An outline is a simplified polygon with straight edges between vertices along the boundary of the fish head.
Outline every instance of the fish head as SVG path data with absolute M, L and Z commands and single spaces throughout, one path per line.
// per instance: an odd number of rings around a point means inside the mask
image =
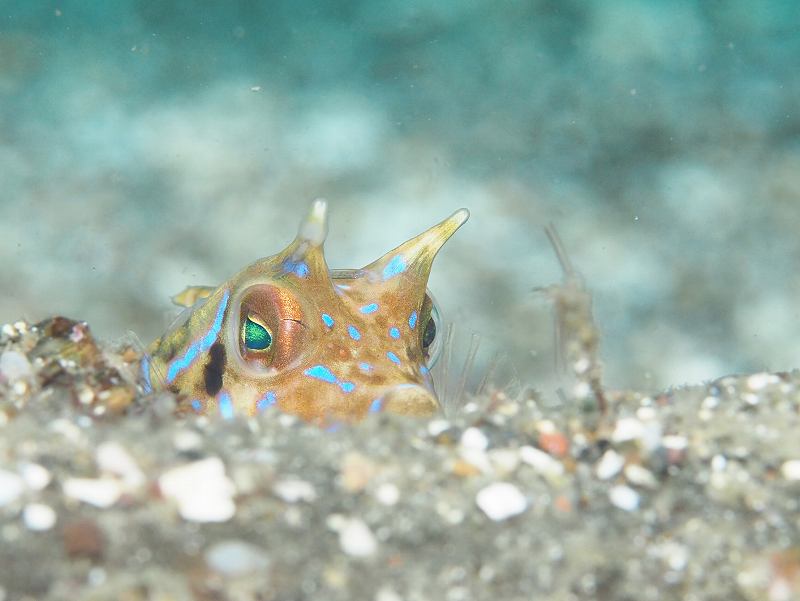
M 258 413 L 273 407 L 323 425 L 357 421 L 371 413 L 382 411 L 419 416 L 432 415 L 440 409 L 429 370 L 437 347 L 438 312 L 426 285 L 433 261 L 442 244 L 469 218 L 465 208 L 361 269 L 329 270 L 322 250 L 327 233 L 327 204 L 320 200 L 314 202 L 294 241 L 280 253 L 257 261 L 211 292 L 190 311 L 182 323 L 153 343 L 149 350 L 146 374 L 155 387 L 163 387 L 177 393 L 185 405 L 197 412 L 227 416 Z

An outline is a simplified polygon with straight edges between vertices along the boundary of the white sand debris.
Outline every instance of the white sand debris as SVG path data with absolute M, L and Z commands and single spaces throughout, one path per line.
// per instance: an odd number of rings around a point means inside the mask
M 273 488 L 274 493 L 285 502 L 290 503 L 296 503 L 301 501 L 310 503 L 316 500 L 317 494 L 315 489 L 312 484 L 306 481 L 298 479 L 286 479 L 276 482 Z
M 23 510 L 23 522 L 28 529 L 35 531 L 46 531 L 50 529 L 55 525 L 57 517 L 55 511 L 48 505 L 37 503 L 32 503 L 25 506 Z
M 347 554 L 354 557 L 368 557 L 374 555 L 378 548 L 378 543 L 374 535 L 368 525 L 358 518 L 350 518 L 342 516 L 335 516 L 341 519 L 333 519 L 329 520 L 329 524 L 333 529 L 338 531 L 340 548 Z
M 761 372 L 754 374 L 748 377 L 746 381 L 746 385 L 750 390 L 755 391 L 761 390 L 772 384 L 776 384 L 780 382 L 780 377 L 774 374 Z
M 612 449 L 608 449 L 603 455 L 596 465 L 595 472 L 598 478 L 605 480 L 611 479 L 621 471 L 624 465 L 625 461 L 624 457 Z
M 5 350 L 0 356 L 0 380 L 4 380 L 12 384 L 20 380 L 27 380 L 31 378 L 33 374 L 31 364 L 25 355 L 19 352 L 11 350 Z
M 237 577 L 262 571 L 268 568 L 270 563 L 267 553 L 260 547 L 245 541 L 232 539 L 218 542 L 212 545 L 205 553 L 205 561 L 212 570 L 229 577 Z
M 489 485 L 479 491 L 476 496 L 476 502 L 479 508 L 493 521 L 501 521 L 523 513 L 528 508 L 528 501 L 521 491 L 513 484 L 505 482 L 498 482 Z
M 460 441 L 462 448 L 472 450 L 483 451 L 487 449 L 489 445 L 488 439 L 482 430 L 475 427 L 470 427 L 465 430 L 462 435 Z
M 40 491 L 48 486 L 52 479 L 52 475 L 49 470 L 38 464 L 34 463 L 25 463 L 18 468 L 27 488 L 34 491 Z
M 795 481 L 800 480 L 800 459 L 792 459 L 784 462 L 781 467 L 781 473 L 783 477 L 787 480 Z
M 547 453 L 537 448 L 526 445 L 519 448 L 519 456 L 522 461 L 532 467 L 539 473 L 549 480 L 556 478 L 564 474 L 564 468 L 562 463 Z
M 634 511 L 639 507 L 640 497 L 638 493 L 633 489 L 624 485 L 618 485 L 611 488 L 609 492 L 609 496 L 611 503 L 617 507 L 626 511 Z
M 113 506 L 118 500 L 123 492 L 119 482 L 115 479 L 105 478 L 92 479 L 86 478 L 69 478 L 63 484 L 63 491 L 66 496 L 71 498 L 94 506 L 100 508 L 107 508 Z
M 17 500 L 23 492 L 24 488 L 24 482 L 22 478 L 15 473 L 5 470 L 0 470 L 0 507 L 5 506 Z
M 159 487 L 164 496 L 176 502 L 179 514 L 188 521 L 207 522 L 225 522 L 234 516 L 236 508 L 233 499 L 235 488 L 230 479 L 226 476 L 224 463 L 217 456 L 172 468 L 161 475 L 158 480 Z
M 136 489 L 143 485 L 145 481 L 144 475 L 136 462 L 126 449 L 119 442 L 108 441 L 99 445 L 96 452 L 96 458 L 98 465 L 102 471 L 121 478 L 126 489 Z
M 376 499 L 382 504 L 386 506 L 393 506 L 399 501 L 400 495 L 399 487 L 392 483 L 388 482 L 382 484 L 376 489 L 375 494 Z
M 632 484 L 645 488 L 654 489 L 658 488 L 658 481 L 653 473 L 646 468 L 638 464 L 630 464 L 625 467 L 624 472 L 626 479 Z

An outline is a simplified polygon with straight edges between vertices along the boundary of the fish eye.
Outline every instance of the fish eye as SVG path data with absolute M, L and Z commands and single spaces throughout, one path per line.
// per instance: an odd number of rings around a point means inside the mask
M 227 347 L 230 352 L 230 360 L 235 361 L 236 366 L 250 377 L 262 377 L 269 376 L 298 365 L 313 347 L 314 338 L 313 333 L 306 325 L 306 313 L 303 306 L 293 291 L 285 287 L 256 282 L 238 291 L 231 300 L 232 312 L 226 327 Z
M 428 349 L 435 340 L 437 331 L 436 328 L 436 323 L 432 316 L 428 320 L 424 330 L 422 345 L 424 351 L 427 351 Z
M 441 338 L 441 324 L 442 320 L 438 305 L 431 295 L 427 292 L 423 305 L 421 313 L 423 316 L 421 332 L 421 344 L 424 358 L 428 367 L 432 367 L 436 362 L 441 352 L 442 347 Z
M 272 344 L 273 339 L 269 329 L 254 316 L 248 315 L 242 325 L 242 332 L 241 334 L 244 347 L 249 350 L 254 351 L 264 351 L 269 349 Z

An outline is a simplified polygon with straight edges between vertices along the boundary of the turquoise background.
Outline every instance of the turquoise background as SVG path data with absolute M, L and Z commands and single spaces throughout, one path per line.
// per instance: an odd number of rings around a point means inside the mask
M 797 2 L 616 0 L 610 1 L 311 2 L 131 2 L 0 2 L 0 322 L 59 313 L 88 320 L 99 335 L 112 339 L 132 328 L 146 343 L 164 329 L 169 296 L 189 284 L 218 284 L 255 258 L 277 252 L 291 239 L 309 201 L 323 195 L 331 204 L 331 231 L 327 247 L 331 267 L 361 266 L 464 205 L 473 216 L 437 259 L 431 285 L 447 316 L 509 354 L 526 382 L 543 385 L 553 380 L 552 326 L 547 302 L 533 289 L 556 282 L 561 274 L 541 228 L 552 220 L 594 294 L 610 384 L 658 388 L 742 371 L 791 369 L 800 363 L 800 242 L 800 6 Z

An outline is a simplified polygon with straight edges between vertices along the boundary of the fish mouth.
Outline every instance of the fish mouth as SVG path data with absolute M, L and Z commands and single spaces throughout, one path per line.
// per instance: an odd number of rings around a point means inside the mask
M 429 417 L 438 413 L 441 408 L 439 401 L 433 392 L 426 387 L 416 384 L 399 384 L 389 388 L 380 399 L 379 406 L 381 410 L 403 415 L 422 417 Z

